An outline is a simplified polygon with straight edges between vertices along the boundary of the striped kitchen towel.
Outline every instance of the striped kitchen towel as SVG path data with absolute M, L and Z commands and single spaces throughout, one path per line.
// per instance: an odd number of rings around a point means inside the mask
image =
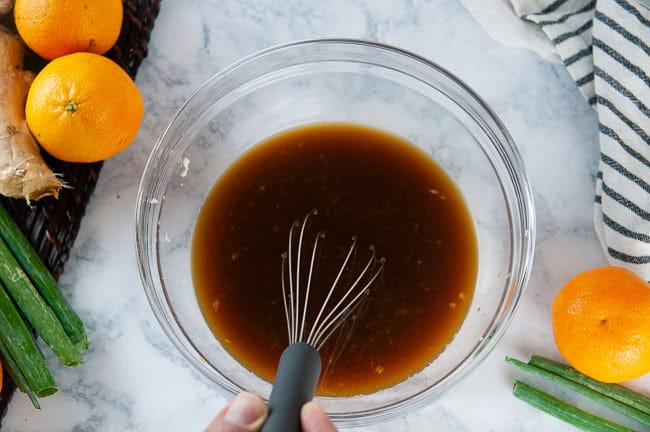
M 570 74 L 586 99 L 598 112 L 600 159 L 596 183 L 594 218 L 596 231 L 610 262 L 628 268 L 650 282 L 650 8 L 639 0 L 510 0 L 515 11 L 521 18 L 540 27 L 552 42 Z

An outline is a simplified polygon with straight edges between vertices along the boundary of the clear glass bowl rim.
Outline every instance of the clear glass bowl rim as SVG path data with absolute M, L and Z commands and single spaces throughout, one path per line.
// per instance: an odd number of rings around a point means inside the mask
M 385 421 L 414 411 L 426 405 L 473 370 L 492 350 L 504 334 L 524 293 L 533 266 L 536 225 L 532 190 L 526 174 L 521 156 L 511 136 L 497 115 L 479 95 L 455 75 L 428 59 L 400 48 L 376 42 L 352 39 L 310 39 L 278 45 L 254 53 L 232 64 L 216 74 L 202 85 L 181 107 L 172 118 L 163 132 L 155 142 L 145 166 L 137 194 L 135 212 L 135 243 L 139 272 L 146 296 L 154 315 L 171 342 L 188 361 L 232 397 L 241 390 L 225 377 L 217 376 L 206 364 L 177 323 L 161 284 L 157 258 L 157 223 L 160 207 L 147 205 L 148 192 L 160 189 L 159 178 L 154 172 L 155 158 L 165 144 L 174 126 L 200 95 L 220 81 L 236 74 L 239 69 L 266 57 L 283 51 L 314 46 L 354 46 L 366 49 L 385 51 L 402 56 L 404 60 L 427 66 L 445 80 L 446 90 L 454 95 L 453 101 L 469 114 L 490 137 L 507 169 L 507 174 L 515 195 L 514 204 L 507 195 L 506 200 L 511 212 L 511 224 L 522 229 L 513 233 L 509 289 L 503 294 L 501 304 L 485 332 L 487 336 L 478 344 L 477 348 L 436 385 L 400 401 L 374 409 L 347 413 L 333 413 L 331 417 L 339 427 L 356 427 Z

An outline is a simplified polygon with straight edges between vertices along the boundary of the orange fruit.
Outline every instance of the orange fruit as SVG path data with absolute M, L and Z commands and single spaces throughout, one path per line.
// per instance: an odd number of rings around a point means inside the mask
M 577 370 L 599 381 L 612 383 L 625 381 L 639 377 L 650 371 L 650 285 L 632 272 L 619 267 L 601 267 L 580 273 L 572 279 L 559 291 L 552 305 L 552 320 L 553 334 L 558 349 L 567 362 Z
M 125 149 L 136 137 L 144 112 L 143 100 L 136 85 L 126 72 L 110 59 L 96 54 L 86 53 L 75 53 L 55 59 L 45 66 L 36 76 L 27 95 L 26 110 L 26 118 L 28 126 L 43 148 L 54 157 L 69 162 L 93 162 L 106 159 Z
M 16 0 L 14 8 L 14 18 L 18 32 L 27 45 L 39 55 L 49 60 L 75 52 L 89 52 L 104 54 L 116 43 L 121 30 L 123 15 L 123 9 L 122 0 Z

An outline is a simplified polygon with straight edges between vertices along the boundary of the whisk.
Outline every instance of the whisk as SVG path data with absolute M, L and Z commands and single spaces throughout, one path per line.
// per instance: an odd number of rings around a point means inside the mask
M 300 412 L 302 405 L 313 398 L 316 386 L 321 372 L 321 360 L 318 352 L 329 338 L 350 315 L 360 303 L 382 271 L 385 261 L 384 257 L 378 259 L 374 246 L 370 246 L 371 256 L 361 270 L 351 278 L 345 278 L 344 274 L 351 271 L 351 262 L 358 248 L 356 236 L 352 238 L 352 243 L 331 285 L 310 328 L 306 328 L 312 281 L 319 243 L 326 235 L 321 231 L 315 235 L 310 253 L 305 257 L 307 226 L 311 217 L 319 212 L 315 209 L 306 215 L 303 221 L 294 223 L 289 232 L 288 251 L 282 255 L 282 288 L 289 341 L 289 346 L 282 352 L 269 401 L 269 415 L 263 427 L 262 432 L 291 431 L 300 431 Z M 303 269 L 303 262 L 308 266 Z M 307 270 L 306 277 L 302 270 Z

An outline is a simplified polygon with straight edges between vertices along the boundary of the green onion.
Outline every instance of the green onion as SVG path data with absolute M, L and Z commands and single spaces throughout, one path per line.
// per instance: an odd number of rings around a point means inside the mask
M 49 396 L 57 391 L 55 382 L 47 367 L 45 358 L 36 344 L 35 339 L 7 294 L 4 287 L 0 284 L 0 340 L 10 355 L 9 357 L 3 355 L 3 360 L 13 367 L 17 366 L 13 371 L 19 371 L 24 377 L 24 382 L 19 383 L 24 386 L 26 391 L 32 391 L 36 396 L 41 397 Z
M 0 234 L 13 254 L 42 296 L 51 308 L 61 323 L 66 333 L 80 350 L 85 350 L 87 346 L 87 338 L 83 323 L 61 292 L 55 280 L 33 247 L 29 242 L 13 219 L 4 207 L 0 204 Z
M 64 330 L 60 322 L 52 311 L 39 294 L 4 241 L 0 237 L 0 279 L 5 285 L 11 296 L 26 318 L 43 340 L 55 353 L 65 365 L 71 366 L 80 364 L 82 360 L 80 351 L 73 343 Z
M 511 358 L 506 358 L 507 362 L 516 366 L 525 371 L 535 374 L 572 390 L 598 403 L 637 421 L 647 426 L 650 426 L 650 416 L 644 412 L 640 411 L 636 408 L 616 399 L 612 399 L 608 394 L 604 394 L 587 387 L 581 383 L 568 379 L 565 377 L 533 364 L 532 361 L 527 363 Z
M 633 430 L 586 412 L 541 391 L 520 381 L 516 381 L 513 388 L 514 395 L 521 400 L 553 416 L 588 432 L 635 432 Z
M 528 364 L 547 370 L 590 389 L 603 394 L 610 398 L 618 401 L 635 408 L 640 411 L 650 415 L 650 398 L 633 391 L 621 385 L 617 384 L 604 383 L 593 379 L 579 372 L 570 366 L 539 356 L 532 356 Z
M 5 368 L 12 378 L 18 389 L 27 394 L 36 409 L 40 409 L 40 405 L 36 396 L 27 382 L 25 377 L 20 368 L 7 348 L 0 339 L 0 354 L 3 360 Z

